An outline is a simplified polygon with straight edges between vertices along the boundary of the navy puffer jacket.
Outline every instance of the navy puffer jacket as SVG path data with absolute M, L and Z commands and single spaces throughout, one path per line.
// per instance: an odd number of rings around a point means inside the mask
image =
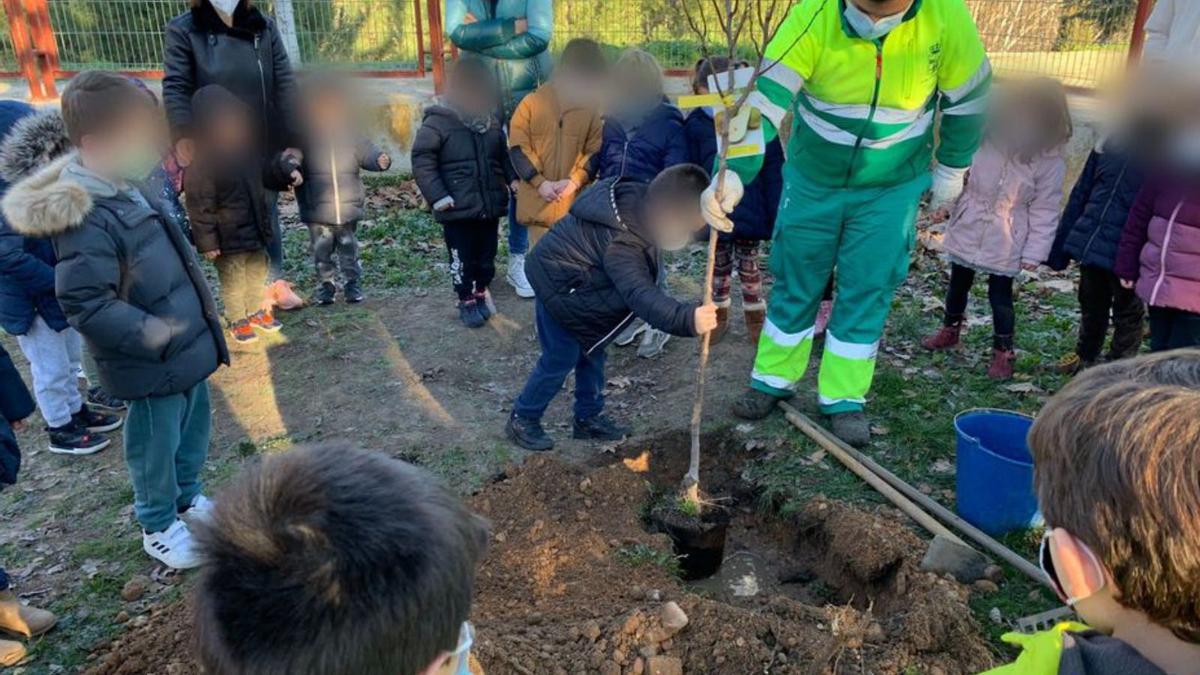
M 1119 243 L 1129 212 L 1143 182 L 1143 175 L 1128 154 L 1111 147 L 1112 143 L 1098 147 L 1091 152 L 1081 175 L 1074 187 L 1062 216 L 1056 238 L 1047 263 L 1052 269 L 1063 270 L 1072 259 L 1081 264 L 1109 270 L 1113 269 Z
M 784 156 L 781 142 L 776 138 L 767 147 L 762 168 L 754 180 L 745 187 L 744 197 L 731 215 L 734 225 L 733 233 L 720 233 L 721 240 L 743 240 L 766 241 L 772 238 L 783 187 L 783 174 Z M 704 110 L 698 108 L 691 111 L 685 121 L 685 134 L 691 154 L 690 161 L 710 171 L 715 168 L 717 145 L 713 118 Z
M 554 319 L 574 336 L 589 354 L 602 349 L 636 316 L 658 329 L 679 336 L 695 336 L 693 317 L 696 304 L 679 302 L 662 291 L 656 284 L 659 257 L 641 213 L 646 184 L 633 180 L 607 179 L 594 184 L 579 196 L 567 216 L 557 222 L 530 253 L 526 263 L 526 272 L 539 300 Z
M 629 132 L 616 120 L 610 117 L 604 118 L 602 147 L 593 157 L 594 174 L 601 179 L 619 177 L 630 178 L 647 183 L 652 180 L 663 170 L 669 167 L 689 162 L 691 158 L 684 130 L 684 120 L 681 110 L 664 100 L 642 123 L 635 131 Z
M 57 262 L 52 244 L 48 239 L 24 236 L 16 231 L 6 219 L 0 216 L 0 326 L 11 335 L 24 335 L 29 331 L 36 317 L 40 316 L 53 331 L 63 331 L 69 326 L 55 295 L 54 267 Z M 31 106 L 17 101 L 2 101 L 0 105 L 0 135 L 4 139 L 0 149 L 0 197 L 8 191 L 9 185 L 68 151 L 70 146 L 61 116 L 56 110 L 37 114 Z

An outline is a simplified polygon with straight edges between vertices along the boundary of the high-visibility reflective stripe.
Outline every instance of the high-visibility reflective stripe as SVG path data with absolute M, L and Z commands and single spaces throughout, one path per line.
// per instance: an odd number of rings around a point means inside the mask
M 842 104 L 828 103 L 806 92 L 804 94 L 806 102 L 817 111 L 849 119 L 864 120 L 870 116 L 871 105 L 862 104 Z M 873 121 L 883 124 L 909 124 L 918 120 L 927 110 L 928 102 L 919 109 L 909 110 L 877 106 Z
M 960 86 L 949 89 L 942 92 L 951 102 L 958 102 L 967 96 L 990 77 L 991 71 L 990 61 L 985 57 L 978 70 Z
M 847 146 L 854 146 L 857 142 L 861 147 L 880 150 L 889 148 L 899 143 L 921 137 L 929 130 L 934 116 L 932 111 L 925 113 L 911 125 L 891 135 L 877 139 L 863 138 L 860 142 L 857 136 L 826 121 L 804 108 L 800 108 L 796 111 L 808 127 L 823 139 L 831 143 Z
M 839 339 L 830 332 L 826 332 L 825 350 L 844 358 L 860 360 L 874 359 L 878 353 L 879 341 L 867 344 L 862 344 L 846 342 Z
M 794 95 L 800 91 L 804 81 L 801 75 L 781 61 L 769 59 L 764 59 L 763 66 L 762 78 L 770 79 L 788 90 Z
M 769 99 L 761 91 L 753 91 L 747 99 L 747 104 L 759 109 L 760 112 L 772 122 L 776 129 L 780 129 L 787 112 L 784 108 L 776 104 Z
M 818 401 L 821 406 L 833 406 L 842 403 L 846 403 L 865 404 L 866 400 L 865 398 L 830 398 L 822 395 L 818 395 Z
M 774 389 L 786 391 L 793 390 L 798 382 L 789 381 L 785 378 L 766 374 L 755 371 L 752 374 L 752 379 L 760 382 Z
M 787 333 L 782 330 L 768 318 L 765 322 L 763 332 L 771 341 L 780 346 L 787 348 L 794 347 L 805 340 L 810 340 L 814 337 L 815 331 L 815 326 L 796 333 Z
M 980 97 L 958 104 L 943 108 L 941 112 L 951 115 L 972 115 L 981 114 L 985 111 L 989 101 L 986 97 Z

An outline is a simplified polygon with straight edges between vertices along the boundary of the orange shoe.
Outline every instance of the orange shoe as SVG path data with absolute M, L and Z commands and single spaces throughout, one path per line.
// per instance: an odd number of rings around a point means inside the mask
M 247 318 L 252 328 L 265 332 L 270 333 L 281 331 L 282 325 L 273 315 L 271 311 L 265 310 L 261 310 Z
M 234 341 L 240 344 L 249 344 L 257 341 L 258 337 L 250 323 L 249 320 L 244 319 L 230 326 L 230 332 Z

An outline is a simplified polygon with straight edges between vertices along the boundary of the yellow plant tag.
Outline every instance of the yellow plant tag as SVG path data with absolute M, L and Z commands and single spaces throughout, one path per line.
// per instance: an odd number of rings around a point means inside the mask
M 717 94 L 706 94 L 702 95 L 684 95 L 679 97 L 677 103 L 678 107 L 683 108 L 693 108 L 709 106 L 717 106 L 722 105 L 722 98 Z
M 749 145 L 731 146 L 728 155 L 730 159 L 734 158 L 750 156 L 762 154 L 761 146 L 755 144 Z

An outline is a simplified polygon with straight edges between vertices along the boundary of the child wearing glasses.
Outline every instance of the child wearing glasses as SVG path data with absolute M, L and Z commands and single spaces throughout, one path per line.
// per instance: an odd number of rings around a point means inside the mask
M 1200 662 L 1200 459 L 1200 351 L 1193 348 L 1120 361 L 1086 370 L 1048 403 L 1028 436 L 1035 460 L 1035 485 L 1048 527 L 1041 550 L 1041 565 L 1062 600 L 1073 607 L 1084 623 L 1062 623 L 1051 630 L 1033 635 L 1011 634 L 1004 639 L 1024 648 L 1016 662 L 990 672 L 994 675 L 1036 675 L 1055 673 L 1077 675 L 1170 675 L 1199 672 Z
M 468 673 L 473 631 L 468 621 L 477 565 L 489 539 L 485 522 L 468 511 L 441 483 L 419 468 L 383 455 L 335 443 L 309 447 L 270 457 L 248 470 L 221 495 L 208 521 L 196 527 L 206 562 L 194 596 L 198 656 L 205 672 L 250 675 L 317 675 L 336 672 L 363 675 L 460 675 Z

